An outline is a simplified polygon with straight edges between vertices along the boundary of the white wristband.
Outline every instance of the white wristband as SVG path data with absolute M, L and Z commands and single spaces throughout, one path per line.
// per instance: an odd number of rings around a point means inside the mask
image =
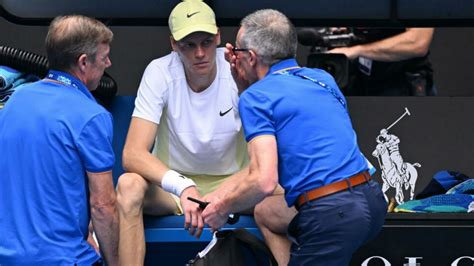
M 168 192 L 176 195 L 179 197 L 183 191 L 187 188 L 191 186 L 196 186 L 196 185 L 193 180 L 190 179 L 184 176 L 173 170 L 168 170 L 163 177 L 161 182 L 161 186 L 164 190 Z

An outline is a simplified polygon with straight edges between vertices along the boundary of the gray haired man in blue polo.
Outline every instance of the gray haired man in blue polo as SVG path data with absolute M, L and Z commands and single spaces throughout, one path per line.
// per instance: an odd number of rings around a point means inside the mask
M 235 45 L 227 44 L 226 58 L 230 61 L 233 76 L 242 92 L 239 105 L 250 157 L 249 175 L 232 190 L 223 191 L 218 189 L 203 198 L 210 203 L 202 213 L 205 222 L 215 230 L 222 227 L 228 214 L 236 212 L 253 205 L 271 195 L 278 183 L 285 189 L 285 199 L 288 205 L 297 207 L 298 213 L 291 221 L 280 220 L 288 229 L 288 234 L 292 242 L 289 265 L 348 265 L 353 254 L 361 245 L 375 236 L 383 225 L 387 206 L 379 185 L 368 174 L 368 165 L 357 144 L 355 133 L 350 120 L 345 99 L 331 75 L 322 70 L 299 67 L 295 59 L 297 42 L 295 29 L 287 17 L 275 10 L 266 9 L 254 12 L 242 20 Z

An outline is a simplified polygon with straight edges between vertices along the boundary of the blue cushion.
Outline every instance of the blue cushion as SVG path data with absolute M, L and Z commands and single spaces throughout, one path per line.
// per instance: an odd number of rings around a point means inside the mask
M 116 96 L 112 102 L 110 108 L 114 121 L 113 129 L 114 129 L 113 143 L 113 147 L 116 159 L 113 170 L 114 184 L 117 184 L 118 177 L 124 172 L 122 165 L 122 153 L 126 138 L 131 118 L 134 108 L 135 96 Z

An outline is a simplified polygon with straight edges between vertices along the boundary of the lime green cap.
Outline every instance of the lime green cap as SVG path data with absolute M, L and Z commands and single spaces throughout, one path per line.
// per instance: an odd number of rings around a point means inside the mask
M 213 34 L 217 34 L 218 29 L 217 29 L 214 12 L 208 5 L 201 0 L 184 0 L 175 7 L 170 14 L 168 23 L 172 36 L 177 41 L 194 32 L 207 32 Z

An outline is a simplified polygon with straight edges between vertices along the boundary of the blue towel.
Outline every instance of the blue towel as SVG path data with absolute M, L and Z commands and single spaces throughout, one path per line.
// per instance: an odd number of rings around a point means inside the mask
M 446 194 L 469 194 L 474 195 L 474 179 L 469 179 L 453 187 L 446 192 Z
M 12 90 L 15 91 L 19 89 L 25 85 L 29 83 L 38 81 L 40 79 L 35 75 L 29 74 L 25 74 L 13 82 L 12 86 Z
M 416 195 L 415 199 L 421 199 L 436 195 L 445 194 L 448 190 L 457 185 L 463 182 L 472 178 L 460 172 L 454 171 L 443 170 L 436 173 L 433 178 L 427 186 L 421 192 Z
M 36 75 L 23 73 L 16 70 L 7 66 L 0 65 L 0 103 L 5 103 L 15 91 L 22 88 L 26 84 L 40 80 Z
M 10 97 L 10 94 L 5 95 L 1 96 L 0 97 L 0 104 L 4 104 Z M 2 106 L 3 108 L 3 105 Z
M 446 212 L 453 213 L 464 213 L 468 212 L 469 206 L 474 200 L 474 195 L 464 194 L 444 194 L 433 196 L 419 200 L 411 200 L 397 206 L 394 210 L 396 212 L 428 213 L 439 213 L 441 212 L 446 213 Z
M 16 70 L 7 66 L 0 65 L 0 91 L 5 90 L 7 90 L 13 87 L 14 82 L 20 78 L 23 74 L 23 73 Z
M 446 192 L 446 194 L 436 195 L 421 199 L 408 201 L 398 206 L 393 210 L 396 212 L 412 212 L 419 213 L 442 212 L 469 212 L 472 208 L 472 204 L 474 201 L 474 179 L 469 179 L 453 187 Z
M 13 93 L 13 89 L 7 89 L 9 90 L 0 91 L 0 98 L 5 96 L 7 95 L 11 95 Z

